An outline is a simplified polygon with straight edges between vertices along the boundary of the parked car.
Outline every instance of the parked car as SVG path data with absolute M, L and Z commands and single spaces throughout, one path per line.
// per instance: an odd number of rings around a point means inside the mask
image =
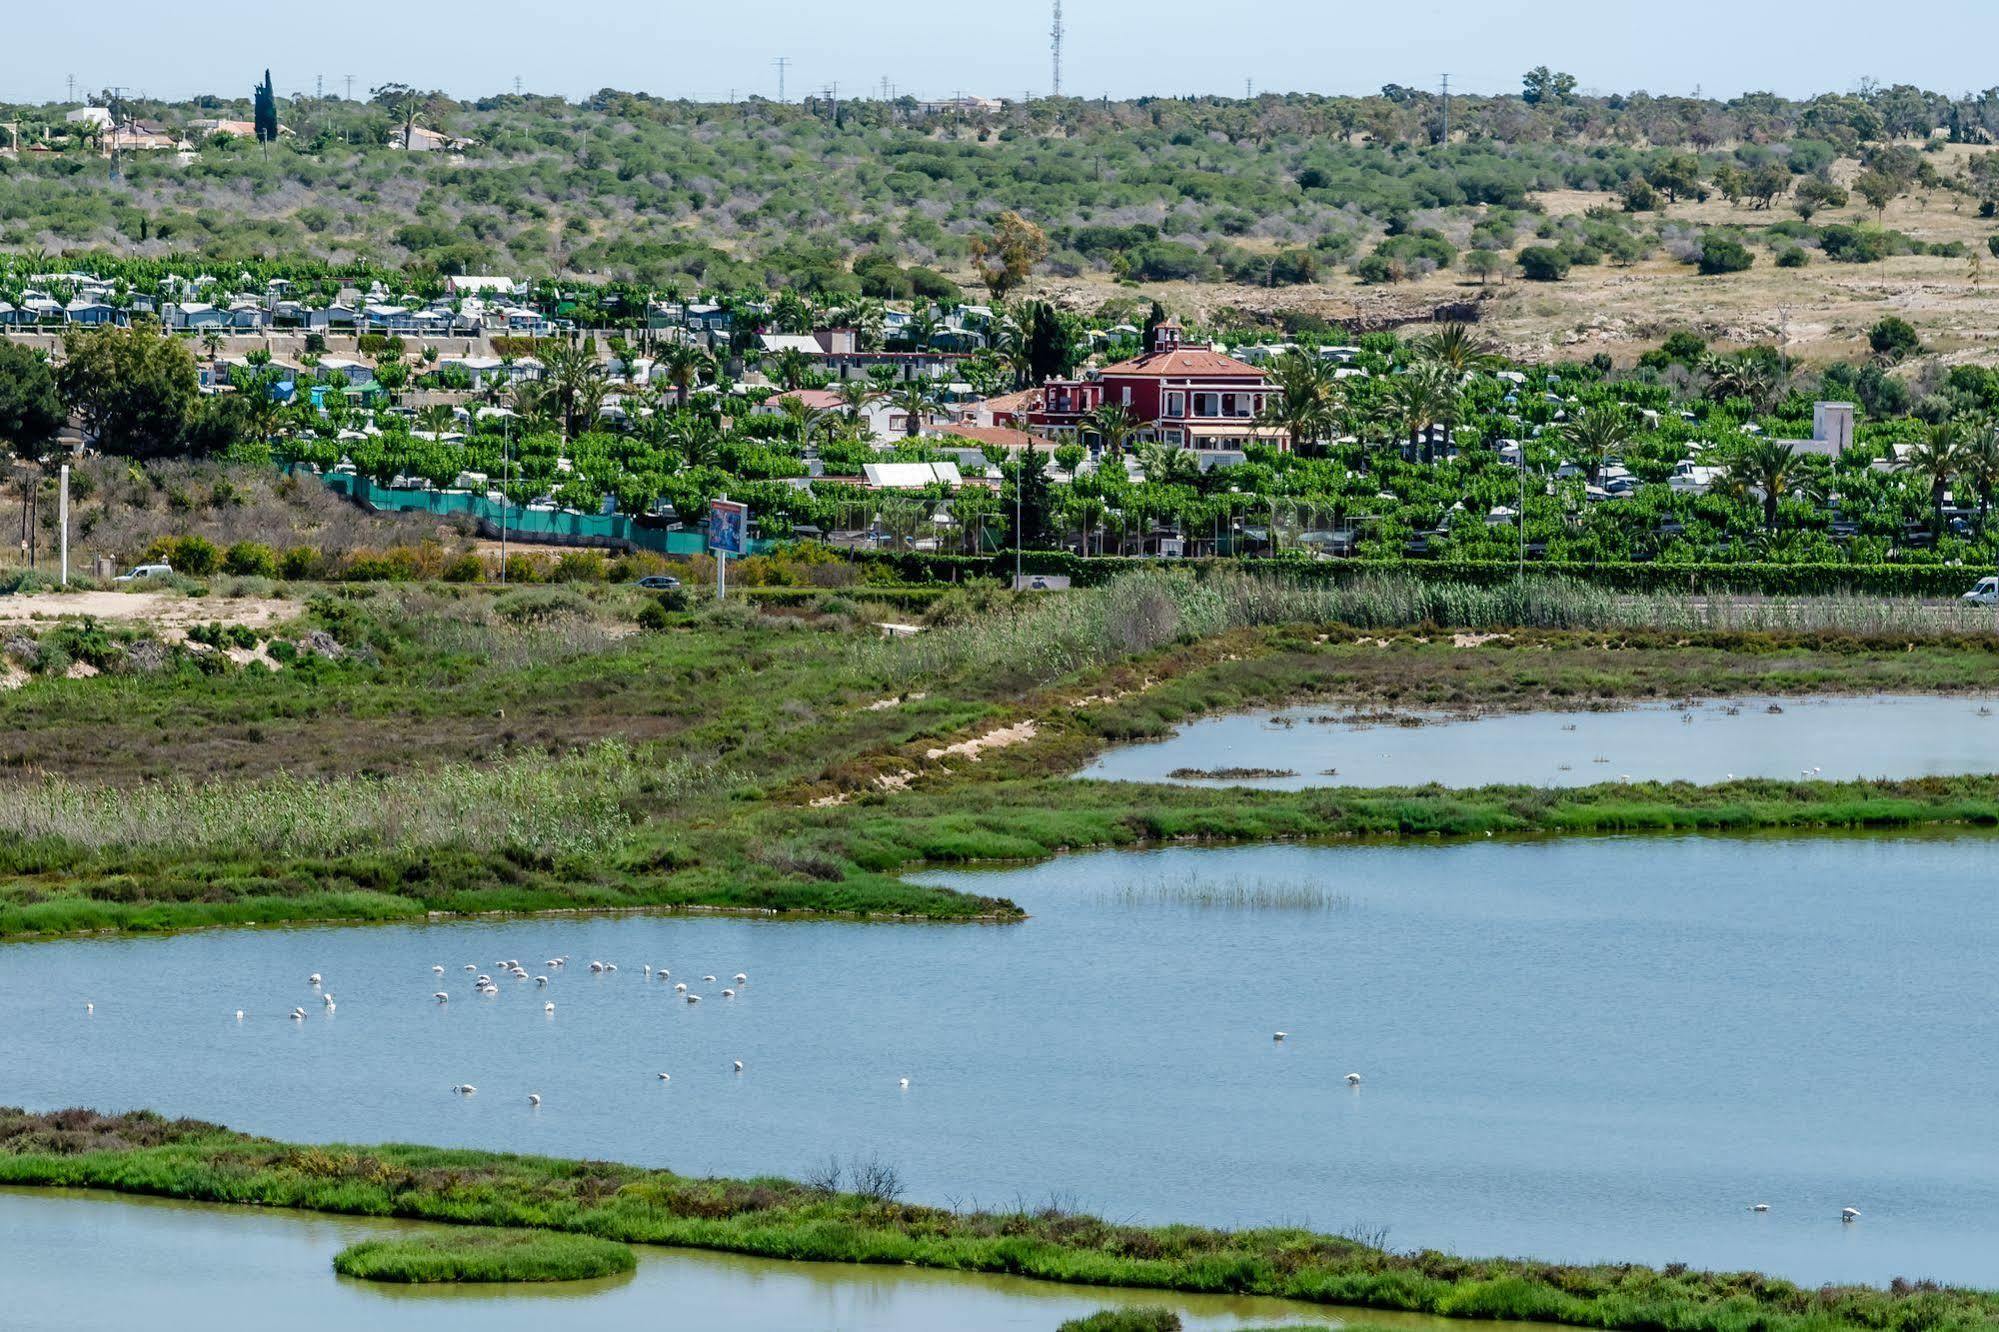
M 1961 597 L 1962 602 L 1977 605 L 1992 606 L 1999 605 L 1999 577 L 1987 577 L 1980 580 L 1976 586 Z
M 173 571 L 168 563 L 161 562 L 140 565 L 126 573 L 115 577 L 114 583 L 125 584 L 171 575 Z
M 644 589 L 653 590 L 670 590 L 679 588 L 682 584 L 678 578 L 667 575 L 652 575 L 638 579 L 637 586 Z

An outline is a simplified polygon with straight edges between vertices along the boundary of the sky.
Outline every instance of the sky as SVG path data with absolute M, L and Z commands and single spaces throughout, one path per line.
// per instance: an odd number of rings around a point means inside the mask
M 4 0 L 0 103 L 62 100 L 70 74 L 82 90 L 115 86 L 171 100 L 206 92 L 245 95 L 268 64 L 279 92 L 345 91 L 397 80 L 469 98 L 512 88 L 582 97 L 604 86 L 706 100 L 778 94 L 777 57 L 787 57 L 789 99 L 837 84 L 844 96 L 883 85 L 921 97 L 1042 95 L 1049 89 L 1051 0 L 967 4 L 960 0 L 733 0 L 725 4 L 662 0 L 590 5 L 576 0 L 485 0 L 477 5 L 346 0 L 335 6 L 257 4 L 254 20 L 216 15 L 191 22 L 186 7 L 152 0 Z M 1991 56 L 1999 30 L 1995 0 L 1928 0 L 1916 22 L 1884 23 L 1879 0 L 1741 0 L 1398 0 L 1360 5 L 1348 0 L 1068 0 L 1064 90 L 1078 96 L 1264 91 L 1371 92 L 1388 82 L 1434 87 L 1448 71 L 1454 87 L 1476 93 L 1518 91 L 1520 72 L 1543 63 L 1574 73 L 1585 90 L 1732 96 L 1750 89 L 1794 95 L 1849 90 L 1866 78 L 1957 93 L 1999 84 Z

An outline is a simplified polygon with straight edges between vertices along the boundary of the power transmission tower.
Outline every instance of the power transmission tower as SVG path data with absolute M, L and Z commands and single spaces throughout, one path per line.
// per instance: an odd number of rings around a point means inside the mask
M 323 87 L 323 74 L 315 73 L 315 100 L 323 99 L 324 94 Z
M 1443 107 L 1442 142 L 1448 146 L 1450 138 L 1450 75 L 1446 73 L 1442 77 L 1442 103 Z
M 75 101 L 76 76 L 72 73 L 66 76 L 67 92 L 66 97 L 66 101 L 73 102 Z
M 1245 101 L 1249 101 L 1254 100 L 1253 80 L 1249 78 L 1245 78 Z
M 776 58 L 772 62 L 776 68 L 778 76 L 778 103 L 783 104 L 786 100 L 786 76 L 788 67 L 791 62 L 789 56 L 781 56 Z
M 516 96 L 520 95 L 522 91 L 522 80 L 521 76 L 517 75 L 513 79 L 513 89 Z
M 345 89 L 345 100 L 349 101 L 353 100 L 353 88 L 355 76 L 350 73 L 344 75 Z
M 1063 9 L 1063 0 L 1054 0 L 1051 34 L 1052 80 L 1052 96 L 1059 99 L 1062 94 L 1063 62 L 1063 47 L 1065 32 Z

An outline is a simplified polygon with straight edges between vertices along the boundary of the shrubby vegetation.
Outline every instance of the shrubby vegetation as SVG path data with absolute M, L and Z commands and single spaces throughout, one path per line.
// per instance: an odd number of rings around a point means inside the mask
M 558 1232 L 455 1229 L 447 1233 L 404 1238 L 361 1241 L 342 1249 L 332 1260 L 337 1274 L 356 1279 L 399 1284 L 465 1284 L 584 1281 L 628 1273 L 636 1268 L 636 1256 L 627 1244 L 585 1235 Z
M 1810 1289 L 1760 1274 L 1542 1263 L 1390 1250 L 1358 1239 L 1291 1229 L 1220 1231 L 1191 1226 L 1140 1227 L 1049 1208 L 1004 1212 L 946 1209 L 907 1203 L 883 1188 L 838 1192 L 839 1176 L 812 1181 L 699 1179 L 621 1165 L 404 1146 L 295 1146 L 141 1112 L 114 1117 L 74 1109 L 41 1116 L 0 1109 L 0 1183 L 110 1189 L 143 1195 L 590 1235 L 607 1242 L 675 1245 L 806 1261 L 892 1264 L 1017 1275 L 1076 1284 L 1252 1295 L 1470 1319 L 1544 1322 L 1632 1332 L 1668 1327 L 1687 1332 L 1971 1331 L 1999 1320 L 1999 1295 L 1927 1283 Z M 1101 1315 L 1086 1328 L 1164 1332 L 1178 1321 L 1152 1312 Z

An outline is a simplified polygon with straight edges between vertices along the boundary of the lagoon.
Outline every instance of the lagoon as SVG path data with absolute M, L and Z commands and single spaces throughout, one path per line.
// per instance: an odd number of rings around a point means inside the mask
M 426 1229 L 392 1222 L 185 1204 L 81 1192 L 0 1189 L 0 1322 L 11 1332 L 100 1332 L 107 1328 L 282 1327 L 297 1332 L 402 1331 L 540 1332 L 584 1318 L 614 1318 L 735 1332 L 935 1332 L 1052 1332 L 1060 1322 L 1106 1307 L 1161 1305 L 1177 1309 L 1189 1330 L 1212 1332 L 1298 1321 L 1333 1322 L 1326 1310 L 1282 1301 L 1077 1289 L 1040 1282 L 939 1272 L 786 1263 L 695 1251 L 638 1248 L 639 1268 L 627 1277 L 544 1286 L 428 1287 L 382 1285 L 336 1277 L 331 1256 L 349 1243 Z M 1412 1332 L 1436 1332 L 1454 1325 L 1432 1318 L 1367 1314 L 1365 1320 Z
M 1385 1230 L 1390 1245 L 1536 1257 L 1758 1268 L 1810 1282 L 1926 1278 L 1999 1286 L 1999 1156 L 1988 1145 L 1999 1074 L 1987 1051 L 1999 917 L 1990 870 L 1999 839 L 1966 836 L 1649 838 L 1101 853 L 1015 870 L 934 876 L 1017 899 L 1034 917 L 1015 926 L 780 922 L 674 916 L 480 921 L 422 926 L 266 930 L 9 945 L 0 949 L 0 1008 L 9 1029 L 0 1103 L 162 1109 L 292 1140 L 410 1141 L 615 1159 L 697 1173 L 802 1175 L 830 1158 L 881 1157 L 922 1201 L 997 1206 L 1053 1200 L 1125 1219 Z M 502 978 L 501 995 L 481 1000 L 462 966 L 571 956 L 546 990 Z M 641 970 L 664 964 L 704 994 L 693 1006 Z M 317 971 L 338 1002 L 329 1016 L 306 980 Z M 737 970 L 752 977 L 734 1000 L 719 993 Z
M 1269 789 L 1413 787 L 1433 783 L 1458 789 L 1497 785 L 1580 787 L 1621 780 L 1714 784 L 1732 778 L 1896 779 L 1999 772 L 1999 706 L 1984 698 L 1913 696 L 1833 697 L 1807 699 L 1754 697 L 1603 711 L 1497 713 L 1470 718 L 1415 712 L 1390 719 L 1309 707 L 1207 718 L 1189 723 L 1163 742 L 1111 749 L 1078 775 L 1093 780 L 1230 785 Z M 1189 777 L 1234 769 L 1289 773 L 1285 776 L 1214 779 Z

